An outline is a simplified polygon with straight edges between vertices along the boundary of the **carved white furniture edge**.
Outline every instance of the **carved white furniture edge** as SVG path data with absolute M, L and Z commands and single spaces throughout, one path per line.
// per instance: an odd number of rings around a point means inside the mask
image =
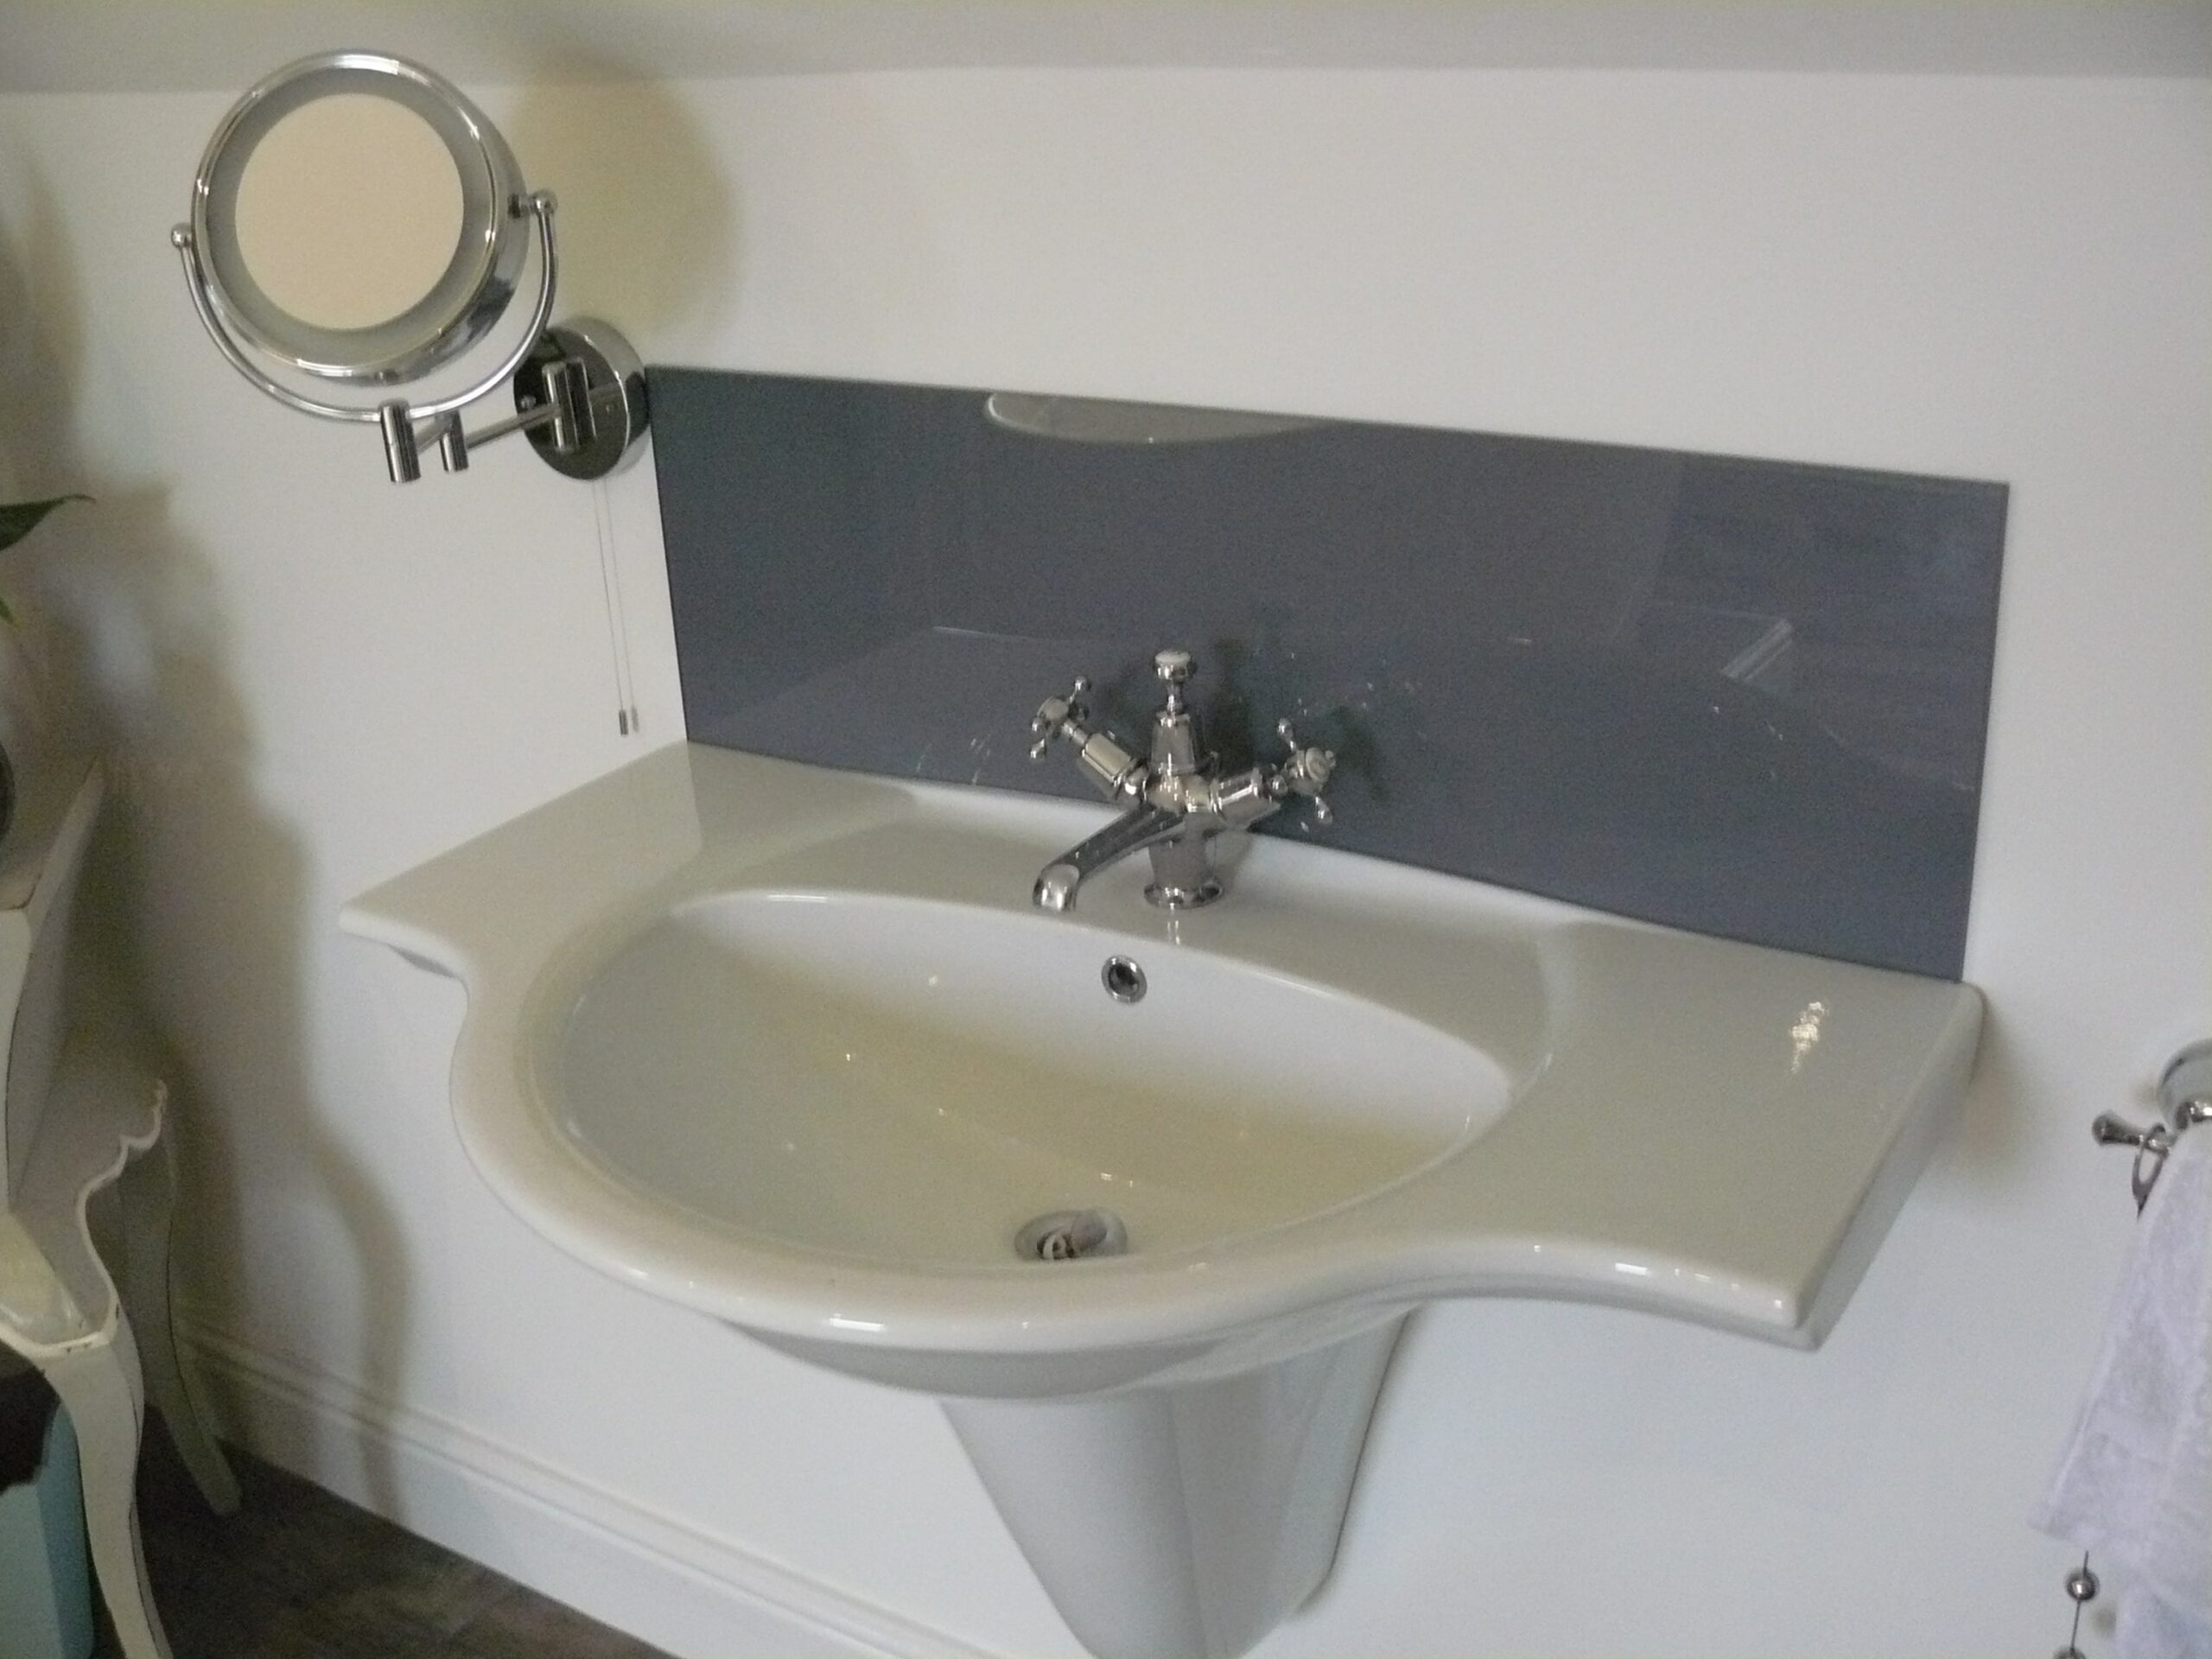
M 95 1570 L 125 1659 L 168 1659 L 168 1649 L 145 1576 L 134 1493 L 145 1394 L 149 1386 L 180 1451 L 210 1503 L 226 1513 L 238 1503 L 236 1481 L 194 1410 L 175 1358 L 169 1326 L 168 1241 L 175 1169 L 162 1137 L 168 1090 L 110 1020 L 68 1024 L 62 1008 L 67 938 L 77 879 L 103 791 L 99 768 L 87 763 L 60 770 L 31 790 L 0 861 L 0 1005 L 10 1016 L 0 1031 L 0 1138 L 6 1148 L 0 1207 L 0 1344 L 40 1369 L 67 1409 L 79 1441 L 87 1529 Z M 119 1185 L 124 1273 L 120 1287 L 93 1241 L 90 1209 L 96 1194 Z

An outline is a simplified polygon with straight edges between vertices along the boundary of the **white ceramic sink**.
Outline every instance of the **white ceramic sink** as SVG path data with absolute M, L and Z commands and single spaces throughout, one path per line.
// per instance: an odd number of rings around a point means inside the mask
M 1103 821 L 1104 809 L 838 773 L 695 746 L 662 751 L 377 889 L 347 908 L 345 925 L 467 985 L 469 1004 L 452 1076 L 456 1123 L 485 1179 L 526 1221 L 589 1263 L 819 1363 L 939 1394 L 1010 1523 L 1078 1636 L 1102 1655 L 1238 1653 L 1301 1600 L 1326 1570 L 1375 1389 L 1405 1313 L 1439 1296 L 1541 1295 L 1619 1303 L 1808 1347 L 1833 1324 L 1966 1083 L 1980 1019 L 1971 988 L 1680 933 L 1459 880 L 1281 841 L 1247 843 L 1224 902 L 1176 916 L 1145 906 L 1141 859 L 1093 878 L 1078 913 L 1046 916 L 1027 903 L 1038 868 Z M 1098 1208 L 1126 1224 L 1125 1255 L 1048 1263 L 1017 1253 L 1016 1235 L 1039 1212 Z M 1119 957 L 1143 972 L 1140 1001 L 1109 995 L 1101 969 Z

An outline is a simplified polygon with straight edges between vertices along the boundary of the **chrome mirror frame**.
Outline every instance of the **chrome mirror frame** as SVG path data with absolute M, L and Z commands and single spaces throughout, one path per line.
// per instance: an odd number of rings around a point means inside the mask
M 497 129 L 455 86 L 424 67 L 385 54 L 350 49 L 317 54 L 280 68 L 251 87 L 216 127 L 194 180 L 190 219 L 171 230 L 195 312 L 221 354 L 255 388 L 301 414 L 380 426 L 392 481 L 419 479 L 422 440 L 434 440 L 448 472 L 466 470 L 471 447 L 521 430 L 554 469 L 583 480 L 607 476 L 632 457 L 647 420 L 643 369 L 625 339 L 608 324 L 582 318 L 550 330 L 557 275 L 553 194 L 524 188 L 515 157 Z M 444 144 L 461 181 L 463 226 L 450 260 L 428 295 L 396 317 L 362 329 L 334 329 L 311 324 L 277 308 L 250 275 L 236 232 L 238 187 L 256 145 L 285 117 L 320 98 L 350 93 L 389 98 L 424 120 Z M 396 388 L 449 366 L 491 335 L 520 295 L 533 222 L 539 251 L 537 288 L 526 329 L 495 365 L 461 390 L 417 404 L 393 397 L 372 404 L 340 402 L 283 383 L 255 359 L 257 354 L 281 371 L 340 385 Z M 459 411 L 512 380 L 516 416 L 472 434 L 463 430 Z

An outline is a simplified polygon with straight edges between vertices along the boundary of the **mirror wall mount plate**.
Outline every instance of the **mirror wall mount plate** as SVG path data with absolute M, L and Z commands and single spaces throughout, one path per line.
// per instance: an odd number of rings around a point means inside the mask
M 526 189 L 511 149 L 488 119 L 456 87 L 425 67 L 382 53 L 347 50 L 321 54 L 280 68 L 249 90 L 216 127 L 194 181 L 190 219 L 172 231 L 195 311 L 224 358 L 256 388 L 302 414 L 378 426 L 394 482 L 418 479 L 422 444 L 433 442 L 448 472 L 465 470 L 472 448 L 518 431 L 564 476 L 603 478 L 632 456 L 647 421 L 642 365 L 622 336 L 606 322 L 579 319 L 550 327 L 557 272 L 552 194 Z M 472 433 L 462 427 L 461 410 L 512 382 L 515 415 Z M 502 351 L 486 343 L 525 298 L 528 323 Z M 442 374 L 462 384 L 411 400 L 394 392 Z M 492 362 L 473 376 L 461 366 L 473 352 Z M 534 296 L 527 279 L 531 244 L 537 249 Z M 366 391 L 349 402 L 334 388 Z

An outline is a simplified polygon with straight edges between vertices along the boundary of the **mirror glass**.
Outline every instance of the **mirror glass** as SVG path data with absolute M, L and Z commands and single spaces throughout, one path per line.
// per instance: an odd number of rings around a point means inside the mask
M 494 328 L 518 290 L 533 233 L 550 234 L 506 144 L 461 91 L 421 66 L 377 54 L 344 51 L 299 60 L 249 89 L 215 130 L 194 181 L 192 219 L 179 242 L 219 338 L 235 338 L 285 370 L 341 382 L 389 386 L 416 382 L 457 359 Z
M 463 181 L 444 139 L 423 116 L 395 100 L 359 92 L 318 97 L 283 115 L 254 145 L 239 175 L 235 209 L 235 233 L 245 267 L 272 305 L 317 329 L 359 330 L 390 322 L 423 302 L 437 285 L 454 257 L 463 229 Z

